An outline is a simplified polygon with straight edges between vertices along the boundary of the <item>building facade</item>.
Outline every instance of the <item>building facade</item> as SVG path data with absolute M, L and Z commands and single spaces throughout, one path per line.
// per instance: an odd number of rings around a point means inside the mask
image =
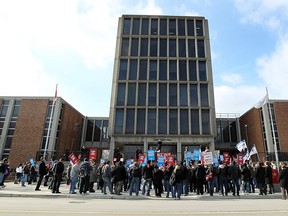
M 208 21 L 203 17 L 153 16 L 123 15 L 119 20 L 115 57 L 109 120 L 111 124 L 109 128 L 111 137 L 110 142 L 110 150 L 113 151 L 115 147 L 119 147 L 125 158 L 135 157 L 136 148 L 141 148 L 145 154 L 150 147 L 155 149 L 160 139 L 162 143 L 162 152 L 172 152 L 179 161 L 185 147 L 188 146 L 190 150 L 208 147 L 214 151 L 215 121 L 215 109 L 210 47 L 209 38 Z
M 11 163 L 11 167 L 15 167 L 31 158 L 37 160 L 46 151 L 46 159 L 58 159 L 63 156 L 66 149 L 73 151 L 79 151 L 80 149 L 81 136 L 83 124 L 84 116 L 75 109 L 60 97 L 56 101 L 54 108 L 53 105 L 53 97 L 0 97 L 0 154 L 1 158 L 9 158 Z M 51 122 L 50 120 L 52 109 L 53 110 Z M 49 127 L 50 125 L 50 130 L 48 133 Z
M 288 161 L 288 120 L 288 100 L 268 100 L 260 109 L 252 108 L 245 113 L 240 117 L 241 133 L 242 137 L 246 141 L 249 150 L 255 145 L 258 152 L 259 159 L 256 154 L 251 157 L 255 161 L 260 159 L 261 161 L 270 160 L 276 160 L 275 149 L 278 154 L 279 161 Z

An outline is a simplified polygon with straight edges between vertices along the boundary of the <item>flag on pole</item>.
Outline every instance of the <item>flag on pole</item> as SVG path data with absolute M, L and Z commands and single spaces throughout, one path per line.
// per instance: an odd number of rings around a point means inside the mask
M 258 153 L 257 149 L 256 148 L 255 143 L 254 145 L 251 149 L 250 152 L 250 156 Z
M 268 100 L 268 93 L 266 93 L 265 97 L 260 100 L 259 102 L 254 105 L 254 108 L 258 109 L 262 107 Z
M 247 148 L 247 150 L 244 154 L 243 159 L 244 161 L 249 160 L 250 156 L 249 150 Z
M 246 147 L 247 149 L 247 146 L 245 140 L 244 140 L 240 141 L 240 142 L 236 144 L 236 149 L 237 147 L 238 151 L 242 152 Z

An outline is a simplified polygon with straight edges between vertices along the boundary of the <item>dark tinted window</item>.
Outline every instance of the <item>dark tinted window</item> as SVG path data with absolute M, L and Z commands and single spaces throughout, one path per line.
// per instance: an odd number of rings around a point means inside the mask
M 116 134 L 123 134 L 123 126 L 124 120 L 123 122 L 124 118 L 124 109 L 116 109 L 115 121 L 115 125 L 114 132 Z
M 199 69 L 199 80 L 202 81 L 207 81 L 206 68 L 206 62 L 204 61 L 199 61 L 198 67 Z
M 205 58 L 205 51 L 204 40 L 197 40 L 198 55 L 199 58 Z
M 138 56 L 138 45 L 139 39 L 137 38 L 132 38 L 131 47 L 130 55 L 133 56 Z
M 167 106 L 167 84 L 165 83 L 160 83 L 159 86 L 159 106 Z
M 145 134 L 145 120 L 146 114 L 145 109 L 138 109 L 137 112 L 137 118 L 136 133 L 139 134 Z
M 198 91 L 197 84 L 190 84 L 190 106 L 194 107 L 198 107 Z
M 137 60 L 133 59 L 134 60 L 130 60 L 130 65 L 129 76 L 129 80 L 136 80 L 137 78 L 137 64 L 138 66 L 137 62 L 138 64 Z
M 176 35 L 176 19 L 169 19 L 169 35 Z
M 126 128 L 125 130 L 126 134 L 134 134 L 134 124 L 135 114 L 135 110 L 133 109 L 127 109 L 126 116 Z
M 196 23 L 196 32 L 197 36 L 203 36 L 203 27 L 202 20 L 197 20 Z
M 177 80 L 177 61 L 175 60 L 170 60 L 169 63 L 169 79 L 172 80 Z
M 158 19 L 151 19 L 151 35 L 158 35 Z
M 135 35 L 139 35 L 140 23 L 140 19 L 138 18 L 134 18 L 133 21 L 132 34 Z
M 180 60 L 179 63 L 179 80 L 183 81 L 187 81 L 187 70 L 186 61 L 184 60 Z
M 146 38 L 142 38 L 141 41 L 140 57 L 141 56 L 148 56 L 148 39 Z
M 196 57 L 195 52 L 195 40 L 193 39 L 188 39 L 188 53 L 189 57 Z
M 209 110 L 202 110 L 202 134 L 210 134 L 210 122 L 209 124 L 210 119 Z
M 187 89 L 187 85 L 185 84 L 180 84 L 180 106 L 188 106 L 188 98 Z
M 158 122 L 158 134 L 167 134 L 167 110 L 165 109 L 159 109 Z
M 169 87 L 169 106 L 177 106 L 177 84 L 170 84 Z
M 178 110 L 176 109 L 170 109 L 169 114 L 169 134 L 178 134 Z
M 150 83 L 149 85 L 149 89 L 148 104 L 150 106 L 156 106 L 156 99 L 157 91 L 156 87 L 157 89 L 157 84 L 153 83 Z
M 183 36 L 185 36 L 185 20 L 183 19 L 178 19 L 178 35 Z
M 207 84 L 201 84 L 200 87 L 201 102 L 201 106 L 204 107 L 205 107 L 209 106 L 208 97 L 208 88 Z
M 135 105 L 136 89 L 136 84 L 134 83 L 129 83 L 128 86 L 128 92 L 127 105 L 129 106 L 133 106 Z
M 146 106 L 146 83 L 139 83 L 138 86 L 138 106 Z
M 140 60 L 140 64 L 139 75 L 139 80 L 147 80 L 147 60 Z
M 181 109 L 180 112 L 180 123 L 181 121 L 180 128 L 180 134 L 189 134 L 189 127 L 188 114 L 188 110 L 186 109 Z
M 121 55 L 122 56 L 128 56 L 129 48 L 129 39 L 127 38 L 123 38 L 122 40 Z
M 167 57 L 167 39 L 160 39 L 160 57 Z
M 199 111 L 197 108 L 196 110 L 192 109 L 191 112 L 191 133 L 194 134 L 200 134 L 199 123 Z
M 149 19 L 145 19 L 147 18 L 143 19 L 142 20 L 142 30 L 141 31 L 142 35 L 148 35 L 149 23 Z
M 126 85 L 125 83 L 124 83 L 119 83 L 118 85 L 117 100 L 116 105 L 119 106 L 124 106 L 125 102 Z
M 196 61 L 192 60 L 190 60 L 189 63 L 189 80 L 192 81 L 197 81 L 197 76 L 196 65 Z
M 130 25 L 131 21 L 130 18 L 124 18 L 123 29 L 123 34 L 130 34 Z
M 176 39 L 169 39 L 169 57 L 176 57 Z
M 179 57 L 186 57 L 186 40 L 184 39 L 179 39 L 179 45 L 178 49 L 179 47 L 178 54 L 179 52 Z
M 158 43 L 157 39 L 154 38 L 150 40 L 150 56 L 157 56 L 157 49 L 158 51 L 157 47 L 158 45 L 157 41 Z
M 156 134 L 156 109 L 148 109 L 148 118 L 147 133 L 150 134 Z
M 127 60 L 120 60 L 120 65 L 119 76 L 119 80 L 126 80 L 127 78 Z
M 163 35 L 167 35 L 167 19 L 161 19 L 160 22 L 160 34 Z
M 160 60 L 159 65 L 159 80 L 167 80 L 167 61 L 165 60 Z
M 87 121 L 86 130 L 86 137 L 85 141 L 90 142 L 92 141 L 92 137 L 94 124 L 94 121 L 90 120 Z
M 156 80 L 157 78 L 157 60 L 150 60 L 150 65 L 149 76 L 149 80 Z
M 194 36 L 194 21 L 192 20 L 187 20 L 187 30 L 188 36 Z

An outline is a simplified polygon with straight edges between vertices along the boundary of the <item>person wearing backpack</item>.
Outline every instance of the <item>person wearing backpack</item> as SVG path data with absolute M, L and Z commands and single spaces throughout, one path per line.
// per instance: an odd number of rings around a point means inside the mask
M 129 195 L 132 196 L 132 193 L 134 190 L 135 189 L 136 196 L 140 195 L 139 194 L 139 190 L 141 175 L 141 170 L 139 166 L 139 163 L 135 162 L 131 168 L 131 176 L 132 178 L 129 191 Z
M 71 169 L 70 174 L 71 181 L 70 186 L 69 193 L 74 194 L 76 194 L 75 190 L 77 182 L 78 182 L 79 175 L 80 169 L 80 160 L 78 160 L 77 163 L 74 164 Z
M 179 200 L 182 192 L 182 188 L 181 186 L 182 176 L 181 169 L 180 165 L 176 165 L 174 171 L 173 171 L 171 176 L 170 179 L 170 183 L 173 187 L 172 196 L 176 201 L 177 197 Z M 175 177 L 174 183 L 172 182 L 171 181 L 172 176 L 176 176 Z
M 111 161 L 107 160 L 106 159 L 105 164 L 102 169 L 102 173 L 103 185 L 103 193 L 104 195 L 108 194 L 106 192 L 106 188 L 108 185 L 108 188 L 110 192 L 110 194 L 114 194 L 112 190 L 111 179 L 111 171 L 110 162 Z
M 83 162 L 81 163 L 80 168 L 80 174 L 79 172 L 80 182 L 79 193 L 82 194 L 87 194 L 87 191 L 89 191 L 89 186 L 90 174 L 92 170 L 92 168 L 88 159 L 89 158 L 85 158 Z

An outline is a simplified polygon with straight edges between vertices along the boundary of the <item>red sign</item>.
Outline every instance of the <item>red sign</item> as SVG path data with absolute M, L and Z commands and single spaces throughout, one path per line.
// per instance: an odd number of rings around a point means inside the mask
M 78 156 L 77 158 L 76 156 L 73 152 L 67 157 L 73 162 L 71 163 L 76 164 L 79 160 Z
M 223 157 L 224 159 L 223 164 L 227 164 L 225 165 L 229 164 L 230 160 L 229 152 L 223 152 Z
M 243 163 L 243 154 L 238 154 L 237 157 L 237 163 L 240 165 L 244 164 Z
M 278 181 L 278 177 L 279 173 L 278 172 L 276 169 L 272 169 L 272 183 L 275 184 L 280 183 Z
M 89 160 L 96 160 L 97 158 L 97 148 L 90 148 L 89 155 Z
M 170 154 L 172 153 L 164 153 L 158 152 L 157 155 L 157 159 L 159 155 L 160 156 L 164 156 L 166 162 L 168 160 L 168 156 L 172 155 Z
M 146 158 L 145 154 L 139 154 L 138 161 L 138 163 L 143 164 L 145 160 L 145 156 Z
M 168 167 L 169 165 L 173 165 L 174 167 L 174 155 L 169 155 L 167 159 L 167 163 Z

